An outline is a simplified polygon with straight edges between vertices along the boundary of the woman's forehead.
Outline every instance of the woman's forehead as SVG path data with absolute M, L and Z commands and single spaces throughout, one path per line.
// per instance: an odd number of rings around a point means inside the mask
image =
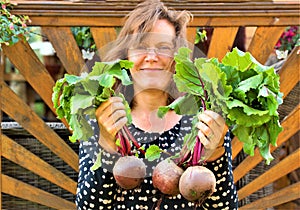
M 173 43 L 175 38 L 175 36 L 167 35 L 169 34 L 155 33 L 145 33 L 137 39 L 134 39 L 139 43 L 151 44 L 166 43 Z

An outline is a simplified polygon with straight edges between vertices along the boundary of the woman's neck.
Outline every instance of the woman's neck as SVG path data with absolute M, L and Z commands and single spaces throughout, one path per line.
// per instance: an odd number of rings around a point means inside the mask
M 134 96 L 133 101 L 133 105 L 132 110 L 136 112 L 146 113 L 150 113 L 157 110 L 160 106 L 167 106 L 168 96 L 166 93 L 159 91 L 149 90 L 138 93 Z
M 171 111 L 166 114 L 162 119 L 157 116 L 158 107 L 167 105 L 168 95 L 162 92 L 148 91 L 144 91 L 135 95 L 134 100 L 134 105 L 131 112 L 132 116 L 133 124 L 144 131 L 161 133 L 174 127 L 177 122 L 181 119 L 181 116 L 177 115 L 175 112 Z

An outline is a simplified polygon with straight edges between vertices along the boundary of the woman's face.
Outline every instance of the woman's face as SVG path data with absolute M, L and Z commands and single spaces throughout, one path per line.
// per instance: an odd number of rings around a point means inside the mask
M 128 60 L 129 60 L 134 62 L 134 67 L 130 70 L 134 83 L 135 91 L 141 91 L 149 89 L 163 90 L 163 91 L 167 90 L 174 72 L 173 60 L 174 50 L 175 27 L 168 21 L 162 18 L 162 20 L 158 20 L 150 33 L 146 35 L 144 39 L 139 43 L 128 50 Z

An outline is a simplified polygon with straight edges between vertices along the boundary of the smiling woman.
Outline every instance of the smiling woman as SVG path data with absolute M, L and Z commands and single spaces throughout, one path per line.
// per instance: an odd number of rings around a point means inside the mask
M 200 122 L 197 130 L 204 148 L 204 155 L 207 161 L 206 167 L 213 171 L 217 179 L 216 192 L 203 202 L 187 200 L 180 194 L 170 196 L 164 194 L 152 184 L 152 173 L 157 163 L 169 157 L 167 154 L 174 155 L 181 150 L 185 136 L 191 131 L 193 116 L 181 116 L 170 109 L 162 119 L 156 115 L 159 107 L 168 105 L 178 98 L 179 94 L 174 85 L 173 76 L 175 72 L 174 52 L 179 48 L 186 45 L 186 27 L 192 15 L 186 11 L 179 12 L 167 8 L 159 0 L 152 0 L 141 3 L 128 15 L 127 20 L 117 39 L 110 47 L 103 60 L 110 61 L 121 59 L 126 59 L 135 63 L 128 72 L 132 79 L 133 85 L 124 87 L 120 84 L 115 84 L 116 91 L 122 93 L 130 104 L 132 119 L 132 124 L 128 125 L 129 132 L 144 150 L 154 145 L 166 152 L 158 159 L 151 162 L 146 159 L 144 153 L 134 144 L 131 148 L 132 153 L 141 158 L 146 165 L 146 176 L 138 188 L 132 189 L 124 189 L 118 185 L 112 170 L 115 163 L 119 158 L 116 135 L 128 122 L 122 97 L 112 97 L 101 104 L 96 111 L 97 120 L 91 121 L 95 134 L 88 142 L 82 142 L 80 146 L 80 168 L 76 203 L 79 209 L 155 209 L 195 209 L 195 207 L 210 209 L 214 208 L 237 209 L 237 194 L 233 181 L 231 163 L 231 141 L 229 132 L 225 135 L 227 130 L 224 119 L 218 114 L 208 110 L 201 114 L 196 119 Z M 223 152 L 212 163 L 209 159 L 208 154 L 212 155 L 218 146 L 224 147 Z M 94 171 L 90 170 L 96 160 L 95 154 L 102 154 L 102 166 Z

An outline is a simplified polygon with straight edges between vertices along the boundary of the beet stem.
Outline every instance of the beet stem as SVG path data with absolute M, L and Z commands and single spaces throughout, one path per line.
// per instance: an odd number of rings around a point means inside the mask
M 196 138 L 196 142 L 194 146 L 193 155 L 192 163 L 193 167 L 195 164 L 196 166 L 198 162 L 198 158 L 199 144 L 199 139 L 197 138 L 198 136 Z
M 121 129 L 129 136 L 130 139 L 140 152 L 144 155 L 145 155 L 145 151 L 144 151 L 136 140 L 132 135 L 129 130 L 127 126 L 125 126 Z
M 119 131 L 117 134 L 117 138 L 120 139 L 120 145 L 122 146 L 118 146 L 118 150 L 121 155 L 124 156 L 125 155 L 125 151 L 124 148 L 125 150 L 124 146 L 123 137 Z

